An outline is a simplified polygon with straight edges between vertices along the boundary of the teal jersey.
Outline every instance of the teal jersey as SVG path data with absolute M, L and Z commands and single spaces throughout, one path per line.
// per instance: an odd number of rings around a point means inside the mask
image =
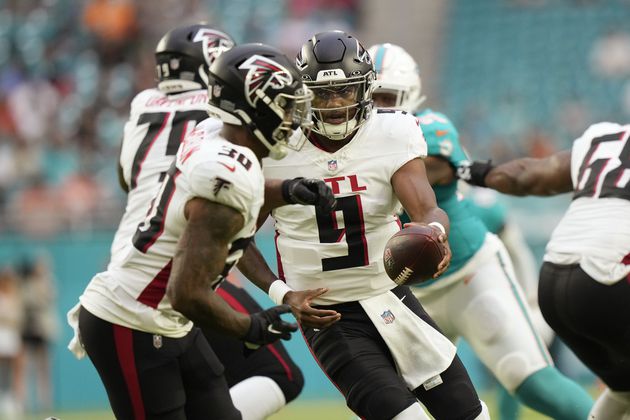
M 500 202 L 498 193 L 493 190 L 482 188 L 473 188 L 471 192 L 467 194 L 465 199 L 476 216 L 481 219 L 484 224 L 489 231 L 495 234 L 500 234 L 504 227 L 506 222 L 506 218 L 507 210 L 505 205 Z
M 450 229 L 449 242 L 452 253 L 451 264 L 443 276 L 450 275 L 464 266 L 482 246 L 487 230 L 482 221 L 478 218 L 470 207 L 470 202 L 463 200 L 457 189 L 457 182 L 455 178 L 450 184 L 433 186 L 438 206 L 446 212 L 450 221 Z M 458 133 L 452 123 L 445 115 L 427 109 L 415 115 L 418 119 L 428 146 L 428 155 L 442 158 L 448 161 L 455 169 L 461 162 L 469 160 L 460 143 Z M 428 285 L 440 279 L 437 279 L 423 284 Z

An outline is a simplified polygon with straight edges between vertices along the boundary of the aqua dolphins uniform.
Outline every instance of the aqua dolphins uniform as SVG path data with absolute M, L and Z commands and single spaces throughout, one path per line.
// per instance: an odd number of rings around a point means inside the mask
M 500 235 L 507 223 L 507 208 L 501 201 L 497 199 L 497 194 L 492 194 L 489 200 L 480 201 L 481 200 L 466 195 L 464 200 L 475 216 L 481 220 L 489 232 Z
M 478 187 L 474 187 L 469 191 L 464 191 L 464 200 L 475 216 L 482 220 L 488 231 L 499 236 L 504 243 L 512 259 L 519 283 L 522 287 L 525 293 L 535 326 L 548 347 L 554 336 L 553 330 L 547 325 L 540 311 L 537 300 L 537 265 L 534 257 L 517 227 L 514 223 L 509 222 L 507 216 L 507 207 L 499 198 L 499 193 L 493 190 Z M 502 420 L 515 420 L 519 418 L 521 410 L 517 397 L 513 396 L 503 387 L 499 385 L 497 396 L 497 409 L 499 416 Z
M 482 362 L 487 366 L 502 385 L 522 402 L 560 419 L 577 418 L 588 413 L 592 400 L 579 386 L 560 374 L 555 368 L 543 341 L 537 332 L 524 294 L 516 279 L 513 266 L 506 248 L 497 236 L 505 222 L 505 210 L 499 207 L 484 210 L 481 218 L 471 199 L 465 199 L 457 189 L 457 178 L 449 184 L 433 186 L 438 206 L 447 213 L 450 223 L 449 243 L 452 251 L 451 265 L 443 275 L 412 289 L 427 311 L 441 328 L 445 335 L 453 340 L 462 337 L 466 339 Z M 460 143 L 457 130 L 445 115 L 426 109 L 416 114 L 428 146 L 428 155 L 445 159 L 454 169 L 469 159 Z M 566 396 L 570 404 L 551 403 L 540 405 L 549 391 L 552 383 L 554 392 Z M 490 231 L 483 219 L 487 220 Z
M 462 196 L 457 191 L 457 178 L 447 185 L 437 185 L 433 186 L 438 206 L 448 214 L 450 222 L 449 242 L 453 256 L 449 267 L 441 278 L 422 284 L 427 286 L 461 269 L 475 254 L 483 244 L 486 232 L 488 231 L 481 220 L 475 216 L 467 200 L 462 200 Z M 455 168 L 465 161 L 469 160 L 459 142 L 458 132 L 445 115 L 427 109 L 416 115 L 420 123 L 428 146 L 428 155 L 442 158 Z
M 446 211 L 450 220 L 450 246 L 453 254 L 450 267 L 442 276 L 412 289 L 424 307 L 445 334 L 453 340 L 463 337 L 502 385 L 528 406 L 550 417 L 561 420 L 587 418 L 592 402 L 590 396 L 577 385 L 559 373 L 552 365 L 544 344 L 534 329 L 523 293 L 515 278 L 513 266 L 507 251 L 500 239 L 484 227 L 482 220 L 474 216 L 470 202 L 460 200 L 457 191 L 457 181 L 453 181 L 445 185 L 434 186 L 438 205 Z M 395 94 L 395 108 L 408 111 L 418 110 L 423 99 L 418 65 L 405 50 L 392 44 L 379 44 L 370 48 L 376 73 L 375 94 Z M 416 114 L 428 146 L 428 155 L 444 159 L 454 168 L 467 159 L 453 124 L 443 115 L 427 109 Z

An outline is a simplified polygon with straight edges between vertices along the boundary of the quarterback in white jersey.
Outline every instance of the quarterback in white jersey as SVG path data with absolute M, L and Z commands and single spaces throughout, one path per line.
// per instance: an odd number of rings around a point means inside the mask
M 334 154 L 323 150 L 313 142 L 307 142 L 300 152 L 293 152 L 280 161 L 265 161 L 264 171 L 267 178 L 277 178 L 284 174 L 322 179 L 331 187 L 337 200 L 336 211 L 320 215 L 313 207 L 299 206 L 286 206 L 275 209 L 272 213 L 275 221 L 277 250 L 281 256 L 283 274 L 291 288 L 298 290 L 308 289 L 314 286 L 329 288 L 328 292 L 312 300 L 315 305 L 327 305 L 360 300 L 387 292 L 396 286 L 385 273 L 382 256 L 386 241 L 401 228 L 395 213 L 401 206 L 390 181 L 394 173 L 409 161 L 426 155 L 426 147 L 415 119 L 401 114 L 385 113 L 374 110 L 371 116 L 357 131 L 354 140 Z
M 291 309 L 281 306 L 250 314 L 234 310 L 212 291 L 224 278 L 243 253 L 256 229 L 257 218 L 265 196 L 265 183 L 260 162 L 266 155 L 282 156 L 294 127 L 308 127 L 309 95 L 291 62 L 276 49 L 260 44 L 235 47 L 215 60 L 209 71 L 199 66 L 215 93 L 208 104 L 225 123 L 221 126 L 209 119 L 187 134 L 183 128 L 179 134 L 185 137 L 153 198 L 147 202 L 143 221 L 136 227 L 130 245 L 114 246 L 114 261 L 105 272 L 94 277 L 81 297 L 78 313 L 78 327 L 83 346 L 102 378 L 117 418 L 150 418 L 158 415 L 168 418 L 206 418 L 210 412 L 217 418 L 241 418 L 241 414 L 233 405 L 228 392 L 222 366 L 198 328 L 214 329 L 256 345 L 271 343 L 281 338 L 288 339 L 296 327 L 281 320 L 279 315 Z M 169 119 L 162 115 L 162 126 L 142 151 L 142 139 L 134 152 L 123 150 L 122 175 L 132 192 L 137 187 L 139 192 L 147 181 L 142 176 L 156 175 L 165 162 L 147 158 Z M 176 60 L 169 56 L 166 65 L 181 69 L 186 57 Z M 247 81 L 254 71 L 263 84 L 250 87 Z M 268 67 L 244 66 L 262 58 Z M 295 179 L 277 184 L 280 189 L 287 183 L 296 187 Z M 124 167 L 132 154 L 132 164 Z M 250 93 L 260 100 L 251 100 Z M 168 140 L 161 143 L 168 149 Z M 232 104 L 223 109 L 227 100 Z
M 395 213 L 403 205 L 412 209 L 413 222 L 431 224 L 438 232 L 446 253 L 436 275 L 445 270 L 451 257 L 446 239 L 448 219 L 436 204 L 434 195 L 426 179 L 422 158 L 427 154 L 422 132 L 413 116 L 400 112 L 372 110 L 373 66 L 369 55 L 356 38 L 339 30 L 315 34 L 302 48 L 295 61 L 306 83 L 313 91 L 313 132 L 300 152 L 290 153 L 282 160 L 264 163 L 265 176 L 271 177 L 285 174 L 323 179 L 332 189 L 338 203 L 333 212 L 287 206 L 273 210 L 272 215 L 276 224 L 279 273 L 285 284 L 278 280 L 280 293 L 269 293 L 276 303 L 285 302 L 295 308 L 294 290 L 324 287 L 327 292 L 310 300 L 318 310 L 336 311 L 341 317 L 326 327 L 316 327 L 300 319 L 303 333 L 308 344 L 321 367 L 345 397 L 347 404 L 357 415 L 367 419 L 428 419 L 417 399 L 423 402 L 435 418 L 487 418 L 477 394 L 451 343 L 440 332 L 408 288 L 394 284 L 385 273 L 382 256 L 386 241 L 401 228 Z
M 551 195 L 573 191 L 573 199 L 567 212 L 554 231 L 547 247 L 539 283 L 539 304 L 544 317 L 557 334 L 592 371 L 596 373 L 607 386 L 589 414 L 590 419 L 620 419 L 630 417 L 630 306 L 630 217 L 630 125 L 603 122 L 591 126 L 574 142 L 571 150 L 557 153 L 547 158 L 538 159 L 528 158 L 517 159 L 494 167 L 490 162 L 474 162 L 459 171 L 461 178 L 476 185 L 486 186 L 507 194 L 522 195 Z

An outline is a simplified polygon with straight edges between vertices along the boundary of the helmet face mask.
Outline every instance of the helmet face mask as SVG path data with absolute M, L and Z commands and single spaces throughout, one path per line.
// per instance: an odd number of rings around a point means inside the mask
M 298 89 L 295 95 L 279 94 L 274 101 L 274 112 L 282 118 L 282 122 L 272 133 L 272 138 L 280 148 L 288 148 L 297 151 L 301 149 L 313 125 L 311 118 L 311 101 L 314 95 L 305 85 L 303 89 Z M 302 136 L 293 136 L 294 131 L 301 129 Z
M 312 130 L 331 140 L 344 140 L 359 128 L 370 117 L 372 106 L 372 84 L 374 76 L 372 62 L 368 53 L 355 38 L 341 31 L 328 31 L 313 36 L 302 48 L 296 59 L 296 64 L 302 73 L 302 77 L 307 86 L 313 91 L 314 97 L 312 109 L 314 122 Z
M 414 59 L 402 48 L 393 44 L 386 43 L 374 45 L 368 49 L 375 62 L 376 80 L 374 84 L 374 93 L 379 99 L 384 99 L 388 103 L 377 105 L 380 106 L 412 112 L 417 111 L 421 104 L 426 98 L 421 93 L 421 82 L 418 65 Z M 386 97 L 381 96 L 381 94 L 393 94 L 397 97 L 395 103 L 391 104 Z
M 155 51 L 156 67 L 156 78 L 158 82 L 158 89 L 168 94 L 198 89 L 203 89 L 207 87 L 207 76 L 208 68 L 217 57 L 234 46 L 234 42 L 229 35 L 203 24 L 195 24 L 173 29 L 164 35 L 158 43 Z
M 229 124 L 246 126 L 252 133 L 269 151 L 269 158 L 280 159 L 288 153 L 288 149 L 298 150 L 303 144 L 306 137 L 293 135 L 295 130 L 300 129 L 308 133 L 311 126 L 311 107 L 312 93 L 302 82 L 299 74 L 288 58 L 275 48 L 262 44 L 242 44 L 221 55 L 210 68 L 208 85 L 209 93 L 208 112 Z

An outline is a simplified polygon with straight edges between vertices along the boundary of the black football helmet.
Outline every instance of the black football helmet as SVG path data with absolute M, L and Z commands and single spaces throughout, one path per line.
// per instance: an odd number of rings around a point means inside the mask
M 163 36 L 157 45 L 155 52 L 158 89 L 166 93 L 175 93 L 190 90 L 207 88 L 207 74 L 208 68 L 219 55 L 233 47 L 235 43 L 230 36 L 203 23 L 191 25 L 180 27 L 171 30 Z
M 296 64 L 306 85 L 312 90 L 315 98 L 312 109 L 314 122 L 313 131 L 318 133 L 332 140 L 343 140 L 360 127 L 370 116 L 372 108 L 372 85 L 374 78 L 374 68 L 370 55 L 357 39 L 343 31 L 327 31 L 315 35 L 303 45 L 296 58 Z M 332 92 L 342 92 L 346 95 L 354 95 L 354 101 L 351 105 L 334 108 L 325 108 L 317 107 L 318 99 L 327 97 Z M 346 118 L 335 118 L 344 122 L 326 122 L 326 113 L 331 115 L 331 111 Z
M 312 94 L 302 81 L 301 76 L 291 61 L 280 51 L 270 46 L 258 43 L 239 45 L 224 53 L 216 59 L 210 68 L 208 80 L 208 94 L 209 98 L 208 113 L 220 119 L 225 123 L 245 126 L 270 150 L 269 157 L 279 160 L 287 154 L 287 147 L 296 150 L 300 149 L 311 127 L 310 103 Z M 293 136 L 293 132 L 300 128 L 304 131 Z

